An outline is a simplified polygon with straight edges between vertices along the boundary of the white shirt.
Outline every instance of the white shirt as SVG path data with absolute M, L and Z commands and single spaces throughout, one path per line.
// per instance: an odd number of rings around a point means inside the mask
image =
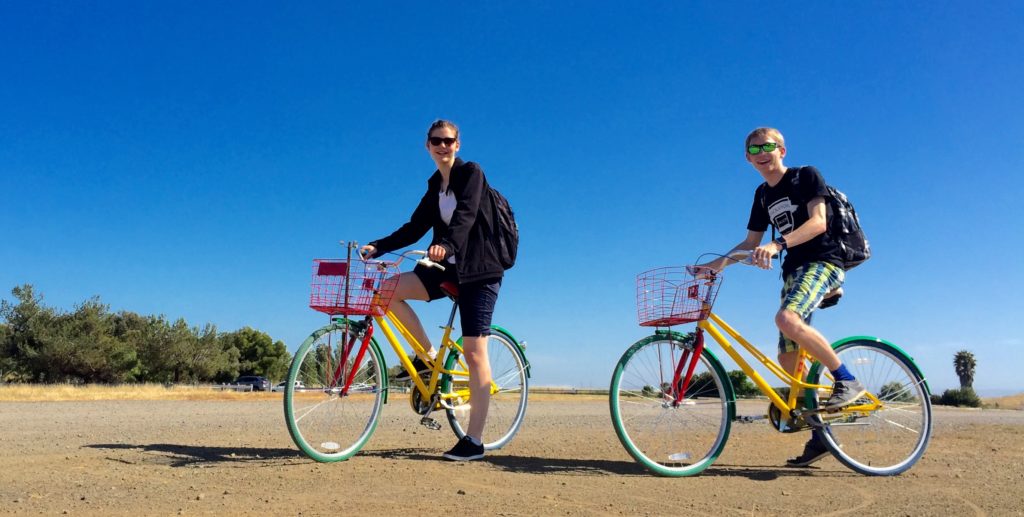
M 457 204 L 454 194 L 449 191 L 441 191 L 439 194 L 439 203 L 440 215 L 445 224 L 450 225 L 453 214 Z M 449 256 L 446 260 L 447 263 L 455 264 L 455 256 Z

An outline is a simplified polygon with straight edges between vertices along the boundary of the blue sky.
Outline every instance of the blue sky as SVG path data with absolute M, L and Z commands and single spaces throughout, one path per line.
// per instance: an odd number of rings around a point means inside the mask
M 957 385 L 951 358 L 960 349 L 972 350 L 979 361 L 975 387 L 982 391 L 1024 391 L 1019 256 L 1024 252 L 1014 202 L 1024 194 L 1024 104 L 1018 90 L 1024 79 L 1024 13 L 1016 2 L 949 2 L 927 5 L 884 2 L 743 4 L 646 2 L 626 8 L 620 2 L 310 3 L 283 6 L 275 2 L 40 2 L 0 4 L 0 221 L 0 293 L 31 282 L 52 306 L 67 309 L 96 294 L 115 310 L 183 317 L 195 326 L 209 322 L 226 331 L 252 325 L 294 348 L 326 318 L 307 308 L 310 260 L 340 255 L 339 239 L 365 242 L 388 233 L 408 218 L 434 166 L 423 147 L 424 131 L 436 117 L 453 119 L 462 127 L 462 158 L 477 161 L 514 206 L 523 237 L 519 263 L 506 277 L 495 319 L 527 342 L 537 385 L 606 386 L 620 353 L 646 332 L 635 324 L 635 274 L 655 266 L 691 263 L 702 252 L 724 251 L 741 240 L 758 175 L 742 158 L 743 137 L 755 126 L 778 126 L 787 138 L 789 165 L 812 164 L 855 201 L 876 257 L 849 274 L 842 304 L 819 315 L 815 323 L 830 340 L 854 334 L 879 335 L 914 354 L 937 391 Z M 765 351 L 774 351 L 778 274 L 734 266 L 727 273 L 716 310 Z M 448 309 L 437 301 L 420 311 L 428 329 L 442 322 Z

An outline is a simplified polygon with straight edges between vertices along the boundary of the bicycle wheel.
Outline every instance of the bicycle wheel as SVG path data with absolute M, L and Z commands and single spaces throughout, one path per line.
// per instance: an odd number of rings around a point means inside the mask
M 341 391 L 353 367 L 362 338 L 361 324 L 340 320 L 314 332 L 297 350 L 289 370 L 284 399 L 284 412 L 288 429 L 296 445 L 309 457 L 319 462 L 332 462 L 348 459 L 362 448 L 376 427 L 386 395 L 386 369 L 382 355 L 375 341 L 371 340 L 362 359 L 356 368 L 352 382 L 347 393 L 342 396 Z M 354 349 L 340 368 L 343 347 L 354 333 L 356 337 Z M 301 385 L 296 388 L 296 381 L 301 381 Z
M 624 353 L 613 372 L 609 394 L 611 415 L 614 427 L 620 441 L 630 455 L 648 469 L 660 475 L 676 477 L 694 475 L 708 467 L 723 450 L 735 415 L 735 409 L 732 385 L 720 363 L 709 350 L 705 349 L 696 364 L 691 381 L 680 404 L 675 404 L 671 384 L 676 367 L 685 351 L 693 348 L 692 338 L 673 332 L 656 334 L 636 342 Z
M 924 378 L 911 358 L 894 345 L 874 338 L 857 337 L 843 341 L 833 346 L 843 364 L 881 403 L 881 408 L 873 410 L 860 410 L 861 401 L 835 414 L 822 413 L 819 420 L 827 425 L 823 434 L 826 444 L 839 461 L 854 471 L 867 475 L 885 476 L 898 474 L 910 468 L 921 457 L 929 442 L 932 428 L 930 392 Z M 828 379 L 824 379 L 824 368 L 816 362 L 808 373 L 809 382 L 816 384 L 828 384 Z M 814 391 L 807 393 L 807 407 L 816 408 L 820 402 Z
M 523 353 L 513 337 L 500 329 L 494 329 L 488 341 L 488 355 L 490 362 L 493 383 L 498 391 L 492 390 L 483 435 L 485 450 L 497 450 L 508 444 L 521 427 L 527 406 L 528 392 L 528 366 Z M 469 399 L 468 375 L 446 375 L 442 380 L 441 393 L 457 393 L 461 395 L 450 400 L 451 407 L 446 409 L 448 421 L 456 436 L 461 439 L 468 429 L 471 403 Z M 459 355 L 451 352 L 444 363 L 447 370 L 464 370 L 457 363 Z

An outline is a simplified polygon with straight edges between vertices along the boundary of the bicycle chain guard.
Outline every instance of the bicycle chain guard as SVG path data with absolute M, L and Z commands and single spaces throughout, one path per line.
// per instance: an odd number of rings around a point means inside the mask
M 419 389 L 415 386 L 413 386 L 410 393 L 410 403 L 413 410 L 415 412 L 419 415 L 427 415 L 432 411 L 439 408 L 437 395 L 432 396 L 430 400 L 423 399 Z
M 803 431 L 809 429 L 813 426 L 801 416 L 787 418 L 783 420 L 781 417 L 781 411 L 773 404 L 769 404 L 768 413 L 768 417 L 773 428 L 778 431 L 784 433 L 791 433 Z

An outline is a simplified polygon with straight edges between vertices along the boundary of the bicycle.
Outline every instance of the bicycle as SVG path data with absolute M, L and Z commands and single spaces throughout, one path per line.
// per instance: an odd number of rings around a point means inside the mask
M 610 411 L 617 437 L 630 455 L 649 470 L 663 476 L 688 476 L 698 474 L 712 464 L 724 449 L 733 421 L 748 422 L 766 418 L 775 430 L 786 433 L 818 430 L 831 454 L 847 467 L 864 475 L 891 476 L 907 471 L 922 456 L 930 440 L 932 425 L 930 392 L 925 378 L 911 357 L 890 341 L 870 336 L 845 337 L 831 345 L 845 365 L 868 389 L 868 393 L 849 406 L 829 412 L 819 405 L 831 393 L 831 385 L 823 385 L 822 380 L 831 380 L 830 373 L 801 349 L 796 375 L 791 375 L 756 348 L 711 310 L 723 276 L 688 266 L 656 269 L 637 275 L 638 319 L 642 327 L 655 327 L 655 333 L 636 342 L 624 352 L 613 373 L 610 389 Z M 767 416 L 737 417 L 735 390 L 722 363 L 705 344 L 705 331 L 726 352 L 770 401 Z M 768 370 L 788 385 L 788 393 L 776 391 L 753 369 L 724 335 L 723 330 Z M 671 330 L 672 326 L 696 322 L 696 332 L 687 334 Z M 750 264 L 748 252 L 730 253 L 732 259 Z
M 349 459 L 366 444 L 376 427 L 391 390 L 387 366 L 374 334 L 379 329 L 397 354 L 401 366 L 411 375 L 410 405 L 421 416 L 420 423 L 434 431 L 443 428 L 430 414 L 443 409 L 451 429 L 459 439 L 465 436 L 469 418 L 469 372 L 462 357 L 461 339 L 451 340 L 457 307 L 457 286 L 447 283 L 441 287 L 454 302 L 435 360 L 427 356 L 426 350 L 388 308 L 395 286 L 389 279 L 397 273 L 399 264 L 407 257 L 422 256 L 417 262 L 428 266 L 444 268 L 425 257 L 426 252 L 414 250 L 399 254 L 395 261 L 352 259 L 357 243 L 349 243 L 347 257 L 343 259 L 318 259 L 314 261 L 310 307 L 329 316 L 331 323 L 314 331 L 297 350 L 289 369 L 284 398 L 285 420 L 292 439 L 303 453 L 318 462 L 334 462 Z M 493 324 L 488 349 L 492 372 L 491 396 L 484 436 L 486 450 L 496 450 L 508 444 L 521 427 L 526 410 L 530 367 L 525 357 L 525 344 L 517 341 L 509 331 Z M 421 379 L 399 339 L 399 334 L 432 371 Z

